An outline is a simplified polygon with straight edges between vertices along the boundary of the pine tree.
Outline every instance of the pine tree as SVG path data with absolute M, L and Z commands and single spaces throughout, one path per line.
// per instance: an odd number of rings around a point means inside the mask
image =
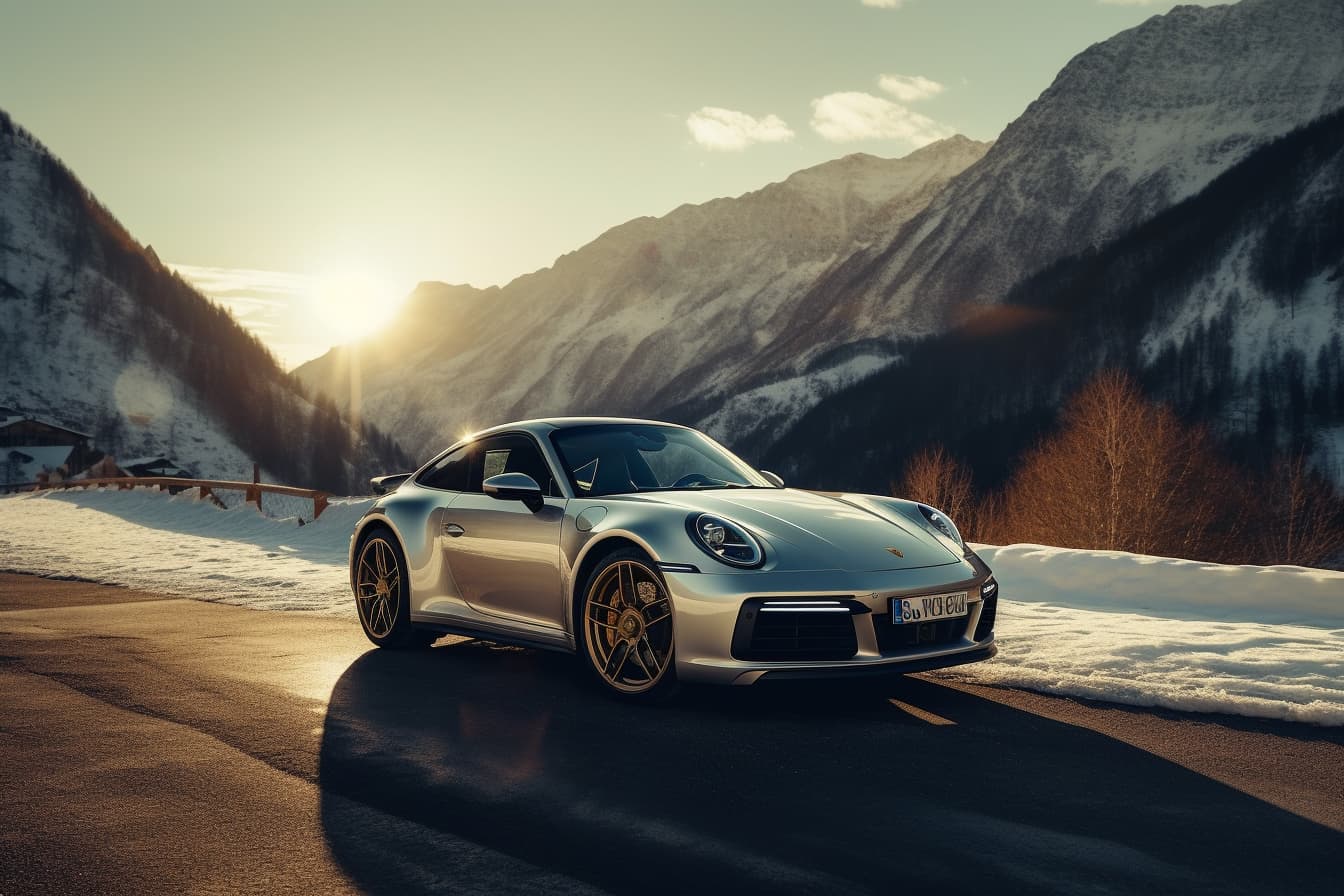
M 35 305 L 38 314 L 44 317 L 50 313 L 54 297 L 53 288 L 51 282 L 50 274 L 46 273 L 43 277 L 42 281 L 35 296 Z

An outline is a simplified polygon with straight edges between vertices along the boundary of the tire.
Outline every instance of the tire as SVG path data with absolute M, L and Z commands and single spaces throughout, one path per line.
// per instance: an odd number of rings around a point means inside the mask
M 428 647 L 439 637 L 437 633 L 417 628 L 409 620 L 409 584 L 406 574 L 407 566 L 404 555 L 396 539 L 389 530 L 379 527 L 363 535 L 355 555 L 354 593 L 357 615 L 364 632 L 371 642 L 382 648 L 403 649 Z
M 665 584 L 654 563 L 642 550 L 623 547 L 604 558 L 594 569 L 576 597 L 574 623 L 577 654 L 588 674 L 606 693 L 619 698 L 639 702 L 656 702 L 667 699 L 677 690 L 673 606 Z

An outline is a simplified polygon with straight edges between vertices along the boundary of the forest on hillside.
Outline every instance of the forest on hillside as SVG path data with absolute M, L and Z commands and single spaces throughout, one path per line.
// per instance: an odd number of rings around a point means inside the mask
M 77 327 L 113 345 L 124 361 L 140 349 L 157 368 L 182 380 L 194 393 L 205 411 L 243 451 L 281 481 L 319 488 L 338 494 L 361 489 L 368 474 L 405 468 L 409 461 L 395 440 L 372 425 L 345 419 L 331 398 L 310 393 L 295 377 L 284 371 L 258 338 L 241 327 L 225 308 L 209 300 L 139 244 L 58 159 L 39 147 L 37 154 L 41 184 L 52 209 L 66 210 L 52 234 L 62 263 L 50 267 L 32 296 L 7 281 L 0 267 L 0 302 L 34 302 L 39 323 L 29 332 L 7 332 L 8 339 L 48 344 L 55 328 Z M 77 421 L 91 433 L 98 449 L 118 454 L 128 424 L 116 410 L 108 407 L 96 420 Z M 18 140 L 37 142 L 0 110 L 0 151 L 10 157 Z M 0 219 L 0 247 L 10 244 L 17 228 L 31 224 Z M 59 414 L 59 396 L 52 396 L 52 412 Z M 97 277 L 83 277 L 87 270 L 96 271 Z M 131 298 L 120 302 L 119 292 Z

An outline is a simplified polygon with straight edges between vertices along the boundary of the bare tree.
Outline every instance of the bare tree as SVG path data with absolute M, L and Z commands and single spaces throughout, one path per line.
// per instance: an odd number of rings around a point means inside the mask
M 953 456 L 941 445 L 934 445 L 921 451 L 907 465 L 902 481 L 895 491 L 898 496 L 930 505 L 943 511 L 951 517 L 965 537 L 983 540 L 990 538 L 995 505 L 991 498 L 977 496 L 969 468 Z
M 1063 413 L 1061 430 L 1029 452 L 1007 487 L 1004 527 L 1009 538 L 1067 547 L 1083 547 L 1212 559 L 1242 559 L 1232 555 L 1245 549 L 1235 539 L 1239 508 L 1244 506 L 1238 479 L 1216 455 L 1205 429 L 1184 425 L 1169 408 L 1146 400 L 1133 381 L 1121 372 L 1104 372 L 1070 399 Z
M 1339 558 L 1344 552 L 1344 504 L 1330 480 L 1311 468 L 1304 452 L 1291 456 L 1278 458 L 1269 475 L 1263 503 L 1265 520 L 1263 525 L 1257 527 L 1265 562 L 1301 565 L 1316 565 Z

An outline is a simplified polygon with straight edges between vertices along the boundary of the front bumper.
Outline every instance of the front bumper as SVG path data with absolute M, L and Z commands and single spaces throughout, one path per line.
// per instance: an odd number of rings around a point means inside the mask
M 998 595 L 982 597 L 982 587 L 992 574 L 982 560 L 971 553 L 963 562 L 934 567 L 864 573 L 846 573 L 837 571 L 733 573 L 663 573 L 674 602 L 678 677 L 684 681 L 727 684 L 751 684 L 762 679 L 898 674 L 946 667 L 991 658 L 997 651 L 992 630 Z M 744 626 L 750 626 L 755 609 L 770 601 L 830 601 L 848 608 L 848 613 L 829 617 L 828 631 L 844 636 L 828 640 L 826 650 L 802 651 L 799 659 L 771 658 L 761 650 L 744 649 Z M 910 626 L 891 626 L 888 617 L 891 598 L 962 591 L 968 591 L 968 615 L 945 623 L 926 623 L 928 638 Z

